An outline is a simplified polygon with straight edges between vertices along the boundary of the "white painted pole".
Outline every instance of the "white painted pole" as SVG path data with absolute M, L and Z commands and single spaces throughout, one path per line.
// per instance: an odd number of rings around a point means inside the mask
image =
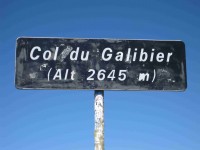
M 94 104 L 95 118 L 95 129 L 94 134 L 95 146 L 95 150 L 104 150 L 104 91 L 102 90 L 95 90 L 95 96 L 94 94 L 95 98 Z

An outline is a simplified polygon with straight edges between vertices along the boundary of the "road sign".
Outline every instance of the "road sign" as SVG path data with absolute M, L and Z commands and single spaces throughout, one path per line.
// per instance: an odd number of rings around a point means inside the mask
M 17 88 L 22 89 L 83 89 L 106 90 L 173 90 L 180 91 L 185 90 L 187 86 L 186 77 L 185 46 L 182 41 L 167 41 L 145 40 L 106 39 L 78 39 L 56 38 L 31 38 L 23 37 L 17 39 L 16 56 L 16 74 L 15 83 Z

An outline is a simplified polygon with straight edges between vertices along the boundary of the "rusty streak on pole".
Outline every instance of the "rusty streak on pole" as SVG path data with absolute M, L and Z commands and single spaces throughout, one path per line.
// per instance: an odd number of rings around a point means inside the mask
M 94 134 L 95 146 L 95 150 L 104 150 L 104 91 L 102 90 L 95 90 L 95 95 L 94 93 L 95 99 L 94 103 L 95 119 L 95 129 Z

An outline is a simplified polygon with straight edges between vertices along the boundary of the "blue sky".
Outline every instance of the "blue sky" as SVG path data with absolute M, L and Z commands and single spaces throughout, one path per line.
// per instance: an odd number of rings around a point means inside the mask
M 41 90 L 16 90 L 14 83 L 15 57 L 15 45 L 17 37 L 23 36 L 40 37 L 59 37 L 82 38 L 101 38 L 146 39 L 175 40 L 183 40 L 186 45 L 186 55 L 187 65 L 188 87 L 185 92 L 119 91 L 105 91 L 105 148 L 109 150 L 119 150 L 123 149 L 130 150 L 200 150 L 200 84 L 200 80 L 199 76 L 200 70 L 200 52 L 199 48 L 200 24 L 200 2 L 197 0 L 148 0 L 150 1 L 119 0 L 99 1 L 93 0 L 77 1 L 59 0 L 55 1 L 39 0 L 30 1 L 20 0 L 16 1 L 12 0 L 0 0 L 0 113 L 0 150 L 7 150 L 72 150 L 94 149 L 94 141 L 93 137 L 94 129 L 94 113 L 93 111 L 94 91 Z

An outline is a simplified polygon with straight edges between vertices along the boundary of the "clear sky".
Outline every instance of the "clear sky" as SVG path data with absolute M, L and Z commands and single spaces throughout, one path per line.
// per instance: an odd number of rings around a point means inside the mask
M 42 37 L 97 38 L 149 39 L 172 40 L 183 40 L 186 45 L 188 87 L 185 92 L 133 91 L 105 91 L 105 148 L 108 150 L 180 150 L 200 150 L 200 80 L 199 76 L 200 70 L 200 51 L 199 47 L 200 31 L 200 2 L 197 0 L 126 0 L 75 0 L 71 1 L 67 0 L 36 0 L 32 1 L 24 0 L 0 0 L 0 150 L 90 150 L 94 149 L 94 141 L 93 137 L 94 129 L 94 113 L 93 109 L 94 95 L 94 91 L 41 90 L 17 90 L 14 84 L 15 62 L 15 52 L 16 38 L 21 36 Z

